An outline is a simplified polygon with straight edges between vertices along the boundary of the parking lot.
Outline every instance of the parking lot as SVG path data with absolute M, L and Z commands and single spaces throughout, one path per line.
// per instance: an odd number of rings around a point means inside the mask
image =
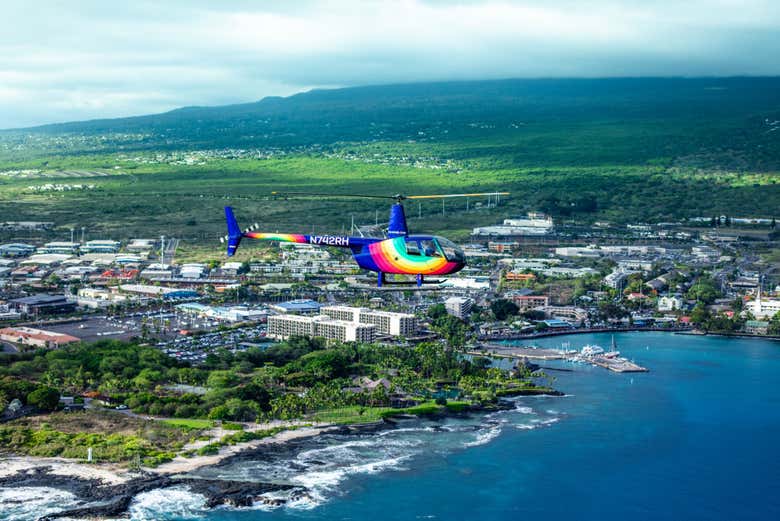
M 127 314 L 117 317 L 102 315 L 86 316 L 81 321 L 41 326 L 48 330 L 74 336 L 88 342 L 106 339 L 126 340 L 142 337 L 144 326 L 149 337 L 157 339 L 156 346 L 165 353 L 180 360 L 196 364 L 203 362 L 208 354 L 220 348 L 225 348 L 235 351 L 245 349 L 241 344 L 245 342 L 252 343 L 265 342 L 266 326 L 262 324 L 251 325 L 237 329 L 218 331 L 220 322 L 164 311 L 146 311 Z

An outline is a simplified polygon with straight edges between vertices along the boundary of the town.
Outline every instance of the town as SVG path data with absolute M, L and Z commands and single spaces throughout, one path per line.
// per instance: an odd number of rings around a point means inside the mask
M 6 351 L 58 347 L 72 342 L 118 339 L 153 344 L 177 359 L 196 363 L 218 349 L 238 350 L 300 335 L 338 341 L 411 343 L 443 337 L 432 324 L 430 310 L 439 306 L 464 324 L 463 343 L 478 349 L 480 342 L 534 337 L 581 331 L 668 329 L 738 335 L 779 335 L 780 329 L 778 272 L 768 253 L 777 237 L 774 220 L 720 216 L 673 223 L 614 225 L 605 222 L 557 224 L 547 215 L 536 212 L 517 218 L 507 218 L 499 225 L 475 228 L 464 250 L 469 263 L 464 271 L 417 292 L 403 286 L 375 289 L 348 258 L 335 249 L 285 243 L 256 250 L 256 261 L 176 262 L 177 239 L 153 238 L 84 240 L 84 229 L 69 229 L 69 240 L 45 240 L 62 231 L 52 222 L 6 222 L 1 225 L 6 236 L 25 235 L 27 241 L 0 244 L 0 338 Z

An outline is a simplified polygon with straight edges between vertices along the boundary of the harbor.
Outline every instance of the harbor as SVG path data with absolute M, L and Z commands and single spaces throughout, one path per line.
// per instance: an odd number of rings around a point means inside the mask
M 540 348 L 532 346 L 516 346 L 494 343 L 484 343 L 479 350 L 473 350 L 466 353 L 475 356 L 483 356 L 488 355 L 499 358 L 525 359 L 532 360 L 563 360 L 571 362 L 589 364 L 607 369 L 611 371 L 621 373 L 648 372 L 648 369 L 637 364 L 633 361 L 620 356 L 613 337 L 610 351 L 606 351 L 598 345 L 586 345 L 579 351 L 571 348 L 569 343 L 563 344 L 560 349 L 546 348 Z

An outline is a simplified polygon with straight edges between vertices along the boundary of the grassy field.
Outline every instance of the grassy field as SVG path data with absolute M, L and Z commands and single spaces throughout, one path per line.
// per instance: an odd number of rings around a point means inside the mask
M 392 416 L 401 414 L 416 415 L 422 415 L 431 414 L 448 410 L 457 412 L 465 409 L 469 406 L 469 402 L 449 402 L 444 406 L 438 405 L 432 401 L 427 401 L 412 407 L 402 409 L 389 407 L 370 407 L 352 406 L 334 409 L 319 411 L 313 414 L 311 420 L 324 423 L 347 424 L 373 423 Z
M 85 226 L 91 238 L 110 236 L 120 238 L 163 235 L 178 237 L 197 243 L 214 244 L 224 231 L 222 206 L 233 205 L 241 224 L 259 223 L 261 230 L 312 233 L 347 233 L 353 214 L 357 223 L 385 222 L 389 205 L 376 200 L 304 198 L 286 199 L 270 197 L 273 191 L 305 191 L 337 194 L 350 193 L 386 194 L 403 193 L 420 194 L 502 190 L 513 193 L 496 208 L 486 208 L 487 199 L 469 199 L 469 212 L 464 201 L 446 201 L 443 215 L 441 202 L 406 203 L 410 227 L 415 230 L 445 233 L 464 238 L 472 227 L 494 223 L 506 216 L 539 209 L 559 213 L 561 208 L 577 205 L 583 197 L 595 201 L 593 210 L 560 217 L 623 221 L 668 220 L 682 217 L 718 214 L 743 215 L 750 208 L 750 215 L 771 215 L 780 200 L 780 174 L 770 172 L 762 174 L 731 172 L 707 173 L 650 166 L 629 166 L 468 169 L 456 173 L 403 166 L 378 165 L 340 159 L 304 155 L 282 159 L 256 160 L 216 160 L 200 166 L 153 165 L 112 171 L 106 177 L 56 179 L 3 179 L 0 183 L 0 221 L 21 220 L 53 220 L 65 234 L 66 228 Z M 53 183 L 95 184 L 94 190 L 34 193 L 29 187 Z
M 194 109 L 146 118 L 63 125 L 21 133 L 0 133 L 0 221 L 21 220 L 55 221 L 60 239 L 69 237 L 69 227 L 86 227 L 90 238 L 170 235 L 217 251 L 217 237 L 225 233 L 221 207 L 232 204 L 241 223 L 258 223 L 265 231 L 331 233 L 348 232 L 353 214 L 357 223 L 385 222 L 389 206 L 378 200 L 305 198 L 285 200 L 269 196 L 274 191 L 306 191 L 332 194 L 363 193 L 379 195 L 498 191 L 512 192 L 497 208 L 486 208 L 486 200 L 457 201 L 408 203 L 407 212 L 412 229 L 445 234 L 464 241 L 471 227 L 495 223 L 507 216 L 535 209 L 553 214 L 557 220 L 666 221 L 699 215 L 776 216 L 780 201 L 780 130 L 780 79 L 497 82 L 358 89 L 312 93 L 272 102 L 220 108 Z M 87 190 L 41 191 L 47 185 L 95 185 Z
M 197 433 L 192 427 L 182 428 L 178 425 L 144 421 L 109 411 L 84 411 L 67 413 L 61 412 L 43 416 L 31 416 L 9 422 L 0 427 L 0 450 L 37 456 L 86 459 L 88 448 L 92 448 L 94 460 L 124 463 L 132 463 L 138 456 L 146 466 L 153 466 L 173 458 L 176 452 Z
M 174 427 L 177 427 L 193 430 L 200 430 L 209 429 L 214 426 L 214 422 L 210 420 L 200 419 L 166 419 L 161 422 Z

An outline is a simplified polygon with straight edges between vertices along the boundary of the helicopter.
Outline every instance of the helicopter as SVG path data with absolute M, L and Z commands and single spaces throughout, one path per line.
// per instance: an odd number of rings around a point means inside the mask
M 333 235 L 315 235 L 257 232 L 257 223 L 242 231 L 230 206 L 224 207 L 228 234 L 219 240 L 227 245 L 227 257 L 234 255 L 243 238 L 345 248 L 350 250 L 354 259 L 360 268 L 377 273 L 377 288 L 387 284 L 405 284 L 387 281 L 386 274 L 415 275 L 418 288 L 426 283 L 425 277 L 431 275 L 444 275 L 456 273 L 466 265 L 466 259 L 463 252 L 455 243 L 441 236 L 416 234 L 412 236 L 408 230 L 403 204 L 403 200 L 420 199 L 437 199 L 467 197 L 510 195 L 507 191 L 506 192 L 430 195 L 350 195 L 346 197 L 391 199 L 396 202 L 390 207 L 390 216 L 386 237 L 372 237 Z M 330 197 L 334 194 L 321 194 L 294 192 L 273 192 L 272 195 Z

